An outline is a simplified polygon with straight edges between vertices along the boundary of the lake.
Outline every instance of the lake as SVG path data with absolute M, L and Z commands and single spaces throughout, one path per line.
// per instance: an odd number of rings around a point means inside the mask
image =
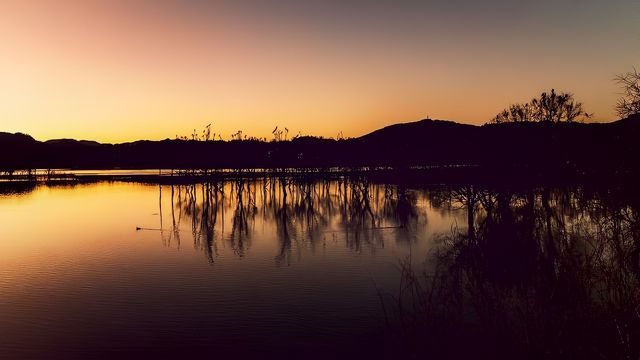
M 640 241 L 639 192 L 616 188 L 548 187 L 504 189 L 470 185 L 415 185 L 378 183 L 362 177 L 325 179 L 272 177 L 177 184 L 149 184 L 129 182 L 51 183 L 0 183 L 0 349 L 7 358 L 185 357 L 206 356 L 323 358 L 388 357 L 406 353 L 437 357 L 470 354 L 499 356 L 529 354 L 534 358 L 601 353 L 614 358 L 638 355 L 640 328 L 638 252 Z

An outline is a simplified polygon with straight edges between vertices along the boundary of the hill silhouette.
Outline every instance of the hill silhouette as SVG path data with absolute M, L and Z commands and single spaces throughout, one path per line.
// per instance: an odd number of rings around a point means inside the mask
M 640 116 L 635 115 L 629 118 L 610 123 L 508 123 L 477 126 L 441 120 L 426 120 L 389 126 L 357 138 L 339 140 L 310 137 L 300 137 L 289 141 L 269 142 L 253 140 L 211 141 L 179 140 L 141 141 L 118 144 L 101 144 L 96 142 L 67 139 L 37 141 L 25 134 L 0 133 L 0 170 L 7 172 L 23 169 L 110 169 L 114 168 L 145 169 L 296 168 L 359 167 L 388 167 L 399 169 L 427 166 L 477 166 L 485 168 L 587 173 L 596 171 L 620 174 L 635 173 L 638 168 Z

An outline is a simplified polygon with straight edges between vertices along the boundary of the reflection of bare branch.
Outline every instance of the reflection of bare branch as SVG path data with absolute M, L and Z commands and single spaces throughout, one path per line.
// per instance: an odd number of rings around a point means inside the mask
M 411 347 L 411 354 L 431 353 L 434 348 L 455 349 L 456 334 L 465 333 L 466 337 L 476 339 L 473 356 L 493 354 L 492 339 L 501 339 L 501 348 L 511 356 L 576 357 L 590 357 L 594 351 L 604 358 L 637 358 L 640 353 L 640 278 L 638 271 L 640 230 L 639 202 L 627 193 L 589 192 L 582 189 L 567 191 L 548 189 L 530 189 L 522 192 L 500 191 L 465 186 L 441 191 L 434 198 L 454 200 L 439 202 L 444 206 L 455 207 L 462 203 L 472 213 L 469 220 L 476 231 L 458 232 L 442 236 L 441 246 L 430 256 L 432 266 L 422 274 L 416 273 L 410 263 L 402 263 L 402 290 L 393 296 L 398 325 L 403 330 L 403 346 Z
M 361 251 L 366 248 L 374 250 L 384 245 L 382 229 L 398 229 L 397 241 L 412 237 L 408 233 L 417 230 L 412 224 L 417 221 L 416 202 L 411 192 L 401 189 L 395 195 L 391 186 L 374 184 L 365 179 L 315 180 L 304 178 L 238 179 L 228 182 L 217 182 L 171 187 L 173 236 L 179 240 L 179 229 L 183 213 L 190 222 L 194 246 L 204 251 L 211 263 L 218 254 L 216 238 L 225 238 L 237 256 L 244 257 L 249 248 L 257 215 L 261 217 L 261 221 L 275 224 L 280 248 L 275 261 L 280 264 L 291 264 L 291 251 L 296 250 L 299 255 L 304 247 L 314 252 L 319 240 L 325 239 L 327 233 L 339 231 L 345 233 L 346 245 L 355 251 Z M 226 221 L 232 230 L 223 237 Z M 233 216 L 225 220 L 225 211 L 230 211 Z
M 250 231 L 249 220 L 253 221 L 257 212 L 257 208 L 254 201 L 255 193 L 251 191 L 249 184 L 245 184 L 244 180 L 238 180 L 234 183 L 235 193 L 235 204 L 236 204 L 232 221 L 232 228 L 230 238 L 232 247 L 237 255 L 241 257 L 244 256 L 248 246 L 245 242 L 250 239 L 251 235 Z

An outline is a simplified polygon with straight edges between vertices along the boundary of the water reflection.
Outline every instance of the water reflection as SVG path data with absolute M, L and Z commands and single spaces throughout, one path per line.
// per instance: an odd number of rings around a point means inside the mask
M 64 358 L 70 352 L 87 359 L 115 353 L 124 358 L 149 357 L 148 351 L 161 357 L 221 354 L 253 358 L 265 354 L 269 358 L 286 352 L 331 359 L 331 354 L 379 354 L 383 347 L 383 323 L 376 288 L 393 289 L 397 284 L 396 260 L 419 247 L 424 253 L 429 234 L 451 220 L 431 212 L 420 191 L 389 185 L 372 183 L 365 179 L 312 180 L 289 178 L 236 179 L 198 184 L 148 184 L 117 182 L 97 182 L 89 185 L 59 186 L 32 183 L 23 190 L 0 196 L 0 334 L 0 345 L 6 358 Z
M 431 191 L 431 204 L 435 206 L 465 209 L 467 223 L 439 236 L 441 244 L 427 259 L 426 269 L 421 274 L 408 260 L 403 267 L 401 292 L 390 296 L 386 304 L 394 311 L 389 320 L 398 333 L 397 346 L 415 354 L 431 354 L 435 356 L 501 356 L 540 358 L 638 358 L 640 351 L 640 211 L 640 196 L 636 189 L 530 189 L 515 191 L 468 186 Z M 458 346 L 462 337 L 469 346 Z
M 25 194 L 30 192 L 34 190 L 36 185 L 31 182 L 0 182 L 0 195 L 16 195 Z
M 278 250 L 274 257 L 276 265 L 291 265 L 292 252 L 305 248 L 314 249 L 339 235 L 345 239 L 346 246 L 355 252 L 367 250 L 375 252 L 377 248 L 384 248 L 386 239 L 392 237 L 399 242 L 415 241 L 414 232 L 419 231 L 419 224 L 426 225 L 426 213 L 418 208 L 416 194 L 406 188 L 384 184 L 374 184 L 366 179 L 314 180 L 282 177 L 246 180 L 239 179 L 197 184 L 159 186 L 160 227 L 163 244 L 180 247 L 183 235 L 183 221 L 189 222 L 194 247 L 204 252 L 209 262 L 213 264 L 219 253 L 218 248 L 223 241 L 240 259 L 248 254 L 258 222 L 262 231 L 271 231 L 277 236 Z M 162 206 L 168 190 L 169 194 L 171 223 L 168 230 L 165 226 Z
M 637 358 L 640 352 L 640 194 L 633 189 L 543 188 L 512 190 L 469 185 L 410 189 L 397 185 L 371 183 L 365 179 L 314 181 L 285 178 L 275 178 L 252 181 L 242 180 L 209 184 L 172 187 L 179 195 L 172 207 L 192 220 L 194 244 L 213 262 L 217 254 L 217 239 L 227 241 L 237 256 L 242 257 L 249 251 L 257 217 L 273 226 L 278 242 L 275 264 L 288 266 L 302 247 L 314 249 L 329 236 L 339 233 L 346 247 L 356 253 L 384 248 L 386 242 L 409 243 L 423 237 L 428 225 L 426 208 L 448 214 L 458 211 L 465 214 L 461 218 L 450 217 L 450 230 L 434 235 L 439 244 L 426 259 L 426 271 L 420 272 L 415 263 L 421 263 L 423 254 L 414 254 L 402 267 L 400 294 L 387 294 L 386 306 L 394 311 L 389 320 L 396 336 L 395 346 L 416 354 L 461 355 L 552 357 L 573 356 L 590 357 L 595 352 L 607 358 Z M 474 345 L 468 349 L 456 346 L 460 336 Z M 231 218 L 231 229 L 224 237 L 225 211 Z M 495 346 L 496 339 L 501 339 L 500 347 Z
M 632 188 L 531 188 L 511 189 L 474 185 L 446 186 L 414 186 L 379 183 L 356 177 L 322 180 L 286 177 L 255 179 L 230 179 L 198 184 L 147 185 L 118 183 L 52 187 L 23 183 L 0 190 L 3 248 L 0 264 L 0 330 L 13 335 L 1 340 L 17 349 L 28 349 L 52 336 L 47 318 L 67 330 L 55 333 L 72 345 L 93 340 L 86 335 L 87 319 L 94 319 L 96 339 L 122 330 L 122 349 L 137 348 L 137 341 L 150 341 L 147 333 L 173 334 L 177 323 L 179 344 L 164 344 L 177 350 L 186 343 L 206 349 L 250 336 L 261 336 L 266 342 L 250 349 L 260 354 L 265 343 L 274 345 L 283 337 L 299 334 L 300 349 L 319 339 L 358 351 L 376 342 L 369 352 L 379 355 L 383 343 L 392 358 L 406 352 L 417 357 L 452 358 L 462 357 L 557 358 L 637 358 L 640 354 L 640 190 Z M 203 338 L 194 338 L 191 324 L 201 326 Z M 85 304 L 69 310 L 70 298 Z M 158 321 L 158 309 L 168 309 L 165 317 Z M 388 329 L 377 327 L 386 316 Z M 228 337 L 212 343 L 213 335 Z M 376 295 L 376 287 L 380 291 L 383 307 Z M 111 345 L 94 344 L 97 350 Z M 393 270 L 399 262 L 401 273 Z M 351 336 L 336 335 L 338 330 Z

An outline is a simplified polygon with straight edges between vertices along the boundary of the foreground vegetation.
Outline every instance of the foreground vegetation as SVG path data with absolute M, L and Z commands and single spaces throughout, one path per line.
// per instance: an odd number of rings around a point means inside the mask
M 640 355 L 640 196 L 636 189 L 613 189 L 592 191 L 584 188 L 569 190 L 536 188 L 513 191 L 470 186 L 431 192 L 432 205 L 465 209 L 468 213 L 467 223 L 440 237 L 438 246 L 428 257 L 424 267 L 419 255 L 402 263 L 402 282 L 398 293 L 384 294 L 393 348 L 413 357 L 446 358 L 467 358 L 574 359 L 637 359 Z

